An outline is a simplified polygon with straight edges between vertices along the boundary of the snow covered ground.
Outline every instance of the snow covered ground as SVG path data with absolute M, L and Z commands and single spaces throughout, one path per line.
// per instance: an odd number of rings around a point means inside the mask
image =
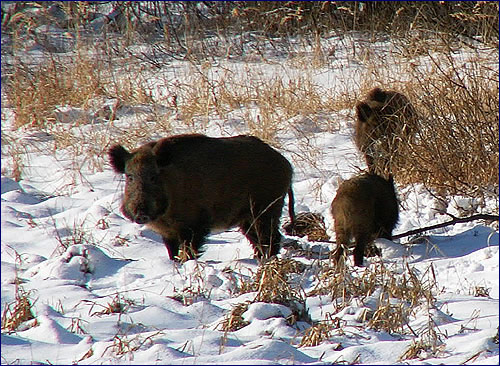
M 106 164 L 102 171 L 93 167 L 84 153 L 75 154 L 76 147 L 56 148 L 52 133 L 26 129 L 12 130 L 13 112 L 2 110 L 2 131 L 22 145 L 24 168 L 21 181 L 16 182 L 1 171 L 1 225 L 2 315 L 22 292 L 32 301 L 34 319 L 26 321 L 14 332 L 1 331 L 2 364 L 330 364 L 334 363 L 391 364 L 498 364 L 499 288 L 499 230 L 474 222 L 459 224 L 434 231 L 412 243 L 377 240 L 383 256 L 367 258 L 364 268 L 347 267 L 354 281 L 385 267 L 395 276 L 412 273 L 424 284 L 432 283 L 433 304 L 421 297 L 414 305 L 400 304 L 410 312 L 399 333 L 367 326 L 366 310 L 374 312 L 383 300 L 376 291 L 367 297 L 355 297 L 342 307 L 336 307 L 331 295 L 314 291 L 322 284 L 321 269 L 330 266 L 328 259 L 313 259 L 283 247 L 279 257 L 293 259 L 304 265 L 301 271 L 290 275 L 290 282 L 300 290 L 310 319 L 290 320 L 293 309 L 285 305 L 255 301 L 257 291 L 242 292 L 243 283 L 255 278 L 259 265 L 246 238 L 236 230 L 210 235 L 200 259 L 181 264 L 170 261 L 160 237 L 146 228 L 128 221 L 119 210 L 124 181 Z M 294 187 L 297 210 L 323 213 L 330 230 L 333 224 L 328 210 L 340 180 L 354 175 L 364 164 L 352 141 L 353 109 L 345 109 L 317 123 L 302 122 L 300 129 L 279 130 L 276 137 L 282 152 L 295 166 Z M 398 188 L 402 209 L 396 233 L 449 220 L 447 216 L 436 213 L 443 205 L 420 185 Z M 328 39 L 337 49 L 337 61 L 312 73 L 312 81 L 325 88 L 340 88 L 350 74 L 358 86 L 363 73 L 362 66 L 342 57 L 342 44 Z M 195 130 L 217 137 L 250 132 L 241 115 L 259 111 L 242 109 L 230 112 L 225 119 L 210 115 L 203 127 L 175 124 L 175 114 L 170 116 L 175 134 Z M 113 122 L 98 120 L 83 126 L 73 126 L 62 121 L 59 127 L 75 135 L 116 134 L 135 123 L 134 114 L 123 112 Z M 278 59 L 272 63 L 253 65 L 271 80 L 277 74 L 293 79 L 299 72 Z M 331 324 L 334 318 L 339 322 L 318 345 L 300 345 L 313 323 Z M 235 306 L 245 302 L 249 304 L 242 317 L 246 325 L 234 331 L 223 331 L 221 325 Z M 163 78 L 181 77 L 190 64 L 179 61 L 150 81 L 160 89 Z M 210 76 L 214 79 L 230 69 L 245 76 L 245 62 L 221 62 L 211 67 Z M 448 201 L 447 212 L 455 214 L 474 201 L 455 196 Z M 304 249 L 331 249 L 328 243 L 310 242 L 302 238 L 297 240 Z M 404 359 L 403 355 L 418 344 L 424 345 L 415 358 Z M 483 202 L 484 212 L 498 211 L 498 201 Z M 2 150 L 2 167 L 12 166 L 11 156 Z M 79 146 L 84 149 L 102 151 L 102 147 Z M 374 44 L 374 52 L 385 44 Z

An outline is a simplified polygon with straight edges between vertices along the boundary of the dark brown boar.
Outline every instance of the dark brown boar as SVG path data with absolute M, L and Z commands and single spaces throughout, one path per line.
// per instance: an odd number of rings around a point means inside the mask
M 331 211 L 334 221 L 336 236 L 337 247 L 333 258 L 338 261 L 343 254 L 344 248 L 348 247 L 352 237 L 355 242 L 354 255 L 354 262 L 356 266 L 362 266 L 365 247 L 375 239 L 380 238 L 392 239 L 392 232 L 398 220 L 399 208 L 392 176 L 387 180 L 380 176 L 373 174 L 363 174 L 342 182 L 331 205 Z
M 125 191 L 121 209 L 126 218 L 139 224 L 144 224 L 161 235 L 168 252 L 170 259 L 178 259 L 180 248 L 184 252 L 186 260 L 196 257 L 205 238 L 210 231 L 238 227 L 251 243 L 258 258 L 275 255 L 279 252 L 281 236 L 279 226 L 285 195 L 289 194 L 289 213 L 293 221 L 292 167 L 286 158 L 258 138 L 244 135 L 225 138 L 213 138 L 196 134 L 167 137 L 144 145 L 130 152 L 118 144 L 109 149 L 110 162 L 116 172 L 126 174 Z
M 379 88 L 375 88 L 370 91 L 365 99 L 356 104 L 356 111 L 357 119 L 355 129 L 355 142 L 358 148 L 364 155 L 370 173 L 380 174 L 387 178 L 392 173 L 395 166 L 403 163 L 404 154 L 401 150 L 403 143 L 409 141 L 415 130 L 417 118 L 417 112 L 406 96 L 395 91 L 386 91 Z

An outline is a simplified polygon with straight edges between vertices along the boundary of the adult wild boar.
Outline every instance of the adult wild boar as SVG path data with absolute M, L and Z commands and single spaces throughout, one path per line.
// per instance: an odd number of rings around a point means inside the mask
M 130 152 L 120 145 L 111 146 L 108 154 L 111 164 L 115 171 L 126 175 L 126 184 L 121 210 L 127 218 L 139 224 L 144 224 L 161 235 L 168 252 L 170 259 L 179 259 L 179 250 L 183 249 L 183 260 L 196 257 L 205 238 L 211 231 L 238 227 L 251 243 L 258 259 L 279 253 L 281 236 L 279 226 L 285 195 L 289 194 L 289 214 L 293 221 L 292 167 L 286 158 L 258 138 L 244 135 L 225 138 L 213 138 L 198 134 L 188 134 L 169 137 L 145 144 Z
M 378 238 L 392 239 L 392 232 L 398 220 L 399 208 L 392 176 L 387 180 L 375 174 L 363 174 L 342 182 L 331 205 L 331 211 L 335 227 L 337 247 L 333 258 L 338 261 L 343 254 L 345 248 L 349 246 L 350 240 L 354 237 L 355 245 L 353 256 L 356 267 L 362 265 L 366 245 Z
M 417 112 L 406 96 L 395 91 L 385 90 L 374 88 L 368 94 L 365 99 L 356 104 L 356 111 L 357 119 L 355 129 L 355 142 L 359 150 L 364 154 L 369 172 L 379 174 L 386 177 L 393 172 L 395 166 L 403 163 L 404 153 L 401 148 L 410 139 L 416 128 Z

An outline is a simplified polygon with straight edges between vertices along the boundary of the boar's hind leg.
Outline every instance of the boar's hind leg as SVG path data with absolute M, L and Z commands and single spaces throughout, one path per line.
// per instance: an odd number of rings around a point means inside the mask
M 337 246 L 333 253 L 333 261 L 338 264 L 340 260 L 344 254 L 349 244 L 351 235 L 349 230 L 343 229 L 341 224 L 338 223 L 339 219 L 335 220 L 335 226 L 336 238 Z
M 357 233 L 359 234 L 355 234 L 355 240 L 356 244 L 353 252 L 354 262 L 355 266 L 359 266 L 358 267 L 363 265 L 363 258 L 366 245 L 372 240 L 370 240 L 370 236 L 365 234 L 366 233 Z
M 378 235 L 379 238 L 384 238 L 390 240 L 392 240 L 392 230 L 382 227 L 379 232 Z
M 241 228 L 244 234 L 251 243 L 254 249 L 255 254 L 259 259 L 268 258 L 279 253 L 280 247 L 279 243 L 282 237 L 279 231 L 279 217 L 263 214 L 260 217 L 254 220 L 249 220 L 242 224 Z

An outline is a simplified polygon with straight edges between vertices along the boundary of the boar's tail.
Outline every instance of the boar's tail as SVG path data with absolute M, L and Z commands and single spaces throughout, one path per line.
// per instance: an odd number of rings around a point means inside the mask
M 294 201 L 294 196 L 293 191 L 291 185 L 288 190 L 288 212 L 289 210 L 290 224 L 292 229 L 292 231 L 295 226 L 295 220 Z

